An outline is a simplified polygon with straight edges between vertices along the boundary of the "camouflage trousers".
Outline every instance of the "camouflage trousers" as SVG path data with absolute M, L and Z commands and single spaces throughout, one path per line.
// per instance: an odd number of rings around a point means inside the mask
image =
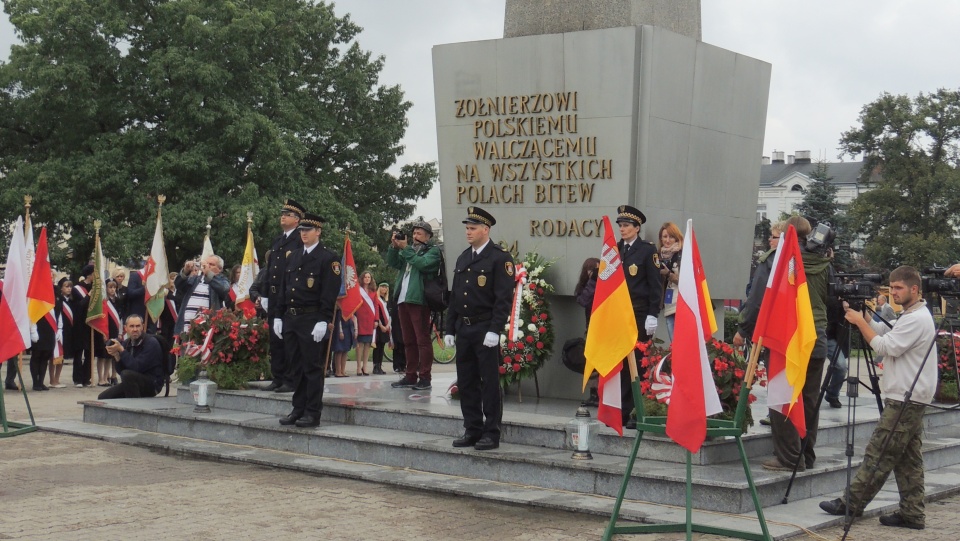
M 900 494 L 900 514 L 906 521 L 923 524 L 925 519 L 924 510 L 924 469 L 921 448 L 925 405 L 912 403 L 905 407 L 903 402 L 887 399 L 878 424 L 867 445 L 862 463 L 851 484 L 849 497 L 843 497 L 851 512 L 858 513 L 875 497 L 893 470 Z M 893 435 L 889 444 L 880 456 L 881 447 L 892 430 Z M 903 413 L 898 424 L 894 425 L 901 409 Z

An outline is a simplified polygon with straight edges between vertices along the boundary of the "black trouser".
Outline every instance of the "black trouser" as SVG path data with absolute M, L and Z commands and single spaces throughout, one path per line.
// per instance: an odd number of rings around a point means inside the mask
M 381 370 L 384 356 L 384 351 L 389 342 L 389 338 L 381 339 L 381 335 L 386 334 L 379 330 L 378 329 L 377 334 L 376 346 L 373 350 L 372 357 L 373 364 L 375 369 Z
M 19 360 L 17 356 L 14 356 L 6 361 L 7 371 L 5 380 L 5 384 L 7 387 L 11 387 L 16 384 L 16 376 L 19 368 L 18 364 Z
M 103 391 L 98 397 L 98 399 L 132 398 L 149 397 L 155 397 L 158 393 L 153 378 L 138 372 L 131 370 L 123 370 L 120 375 L 121 377 L 121 382 Z
M 499 380 L 499 343 L 492 347 L 487 347 L 482 344 L 489 327 L 489 321 L 474 325 L 457 324 L 456 339 L 457 356 L 456 361 L 457 383 L 460 395 L 460 403 L 464 422 L 465 434 L 469 437 L 489 437 L 498 443 L 500 439 L 500 423 L 502 415 L 502 395 Z
M 319 320 L 317 312 L 295 316 L 288 314 L 283 317 L 283 328 L 284 348 L 286 355 L 286 364 L 290 369 L 295 390 L 292 398 L 293 412 L 302 415 L 311 415 L 319 417 L 322 409 L 322 399 L 324 380 L 323 354 L 325 341 L 315 342 L 311 333 Z M 327 333 L 332 332 L 332 328 L 328 328 Z
M 398 317 L 395 312 L 393 316 L 393 324 L 391 328 L 391 333 L 394 345 L 393 352 L 393 368 L 395 372 L 405 372 L 406 364 L 405 346 L 400 326 Z
M 813 468 L 816 458 L 815 445 L 817 440 L 819 416 L 818 403 L 820 389 L 825 361 L 824 357 L 810 358 L 806 373 L 806 379 L 802 391 L 807 445 L 804 451 L 804 466 Z M 790 466 L 796 463 L 802 446 L 802 442 L 796 429 L 791 421 L 778 410 L 769 409 L 774 448 L 774 455 L 782 464 Z
M 278 337 L 272 329 L 275 318 L 269 318 L 270 330 L 270 365 L 272 374 L 273 382 L 291 387 L 295 387 L 292 371 L 289 367 L 284 346 L 284 338 Z
M 33 349 L 31 354 L 30 369 L 34 388 L 42 386 L 47 369 L 48 362 L 52 360 L 53 354 L 53 350 L 45 350 L 47 351 Z
M 72 377 L 74 384 L 89 384 L 91 380 L 91 364 L 89 354 L 89 346 L 75 350 L 73 360 Z

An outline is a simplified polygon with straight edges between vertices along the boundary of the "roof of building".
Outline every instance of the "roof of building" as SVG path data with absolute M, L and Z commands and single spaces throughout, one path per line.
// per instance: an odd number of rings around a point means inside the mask
M 817 166 L 817 162 L 809 163 L 775 163 L 761 165 L 760 186 L 765 187 L 774 186 L 780 181 L 796 173 L 811 177 Z M 856 184 L 860 176 L 863 165 L 862 161 L 844 162 L 828 163 L 827 173 L 833 184 L 841 185 L 846 184 Z

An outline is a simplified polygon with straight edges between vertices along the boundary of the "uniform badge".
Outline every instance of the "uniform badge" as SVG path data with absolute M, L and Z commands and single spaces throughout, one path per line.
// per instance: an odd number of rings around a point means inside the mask
M 655 252 L 653 255 L 653 262 L 655 266 L 655 267 L 660 268 L 661 264 L 661 262 L 658 253 Z
M 341 266 L 339 261 L 333 261 L 331 265 L 333 271 L 335 275 L 339 276 L 341 273 Z
M 485 275 L 481 275 L 477 278 L 477 282 L 480 287 L 484 287 L 485 286 L 487 281 L 487 277 Z
M 514 274 L 514 270 L 513 263 L 509 261 L 508 261 L 506 262 L 505 263 L 505 268 L 507 275 L 512 277 Z
M 315 281 L 313 277 L 311 277 L 307 279 L 307 287 L 309 288 L 313 288 Z
M 631 276 L 636 276 L 638 272 L 638 268 L 636 264 L 633 264 L 628 267 L 628 270 Z
M 288 250 L 284 256 L 288 258 L 292 252 L 289 250 Z

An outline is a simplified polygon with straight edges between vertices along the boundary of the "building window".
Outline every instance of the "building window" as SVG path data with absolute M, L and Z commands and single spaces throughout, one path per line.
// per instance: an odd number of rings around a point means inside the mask
M 805 191 L 803 187 L 799 184 L 796 184 L 791 187 L 791 191 L 794 192 L 799 192 L 804 193 Z

